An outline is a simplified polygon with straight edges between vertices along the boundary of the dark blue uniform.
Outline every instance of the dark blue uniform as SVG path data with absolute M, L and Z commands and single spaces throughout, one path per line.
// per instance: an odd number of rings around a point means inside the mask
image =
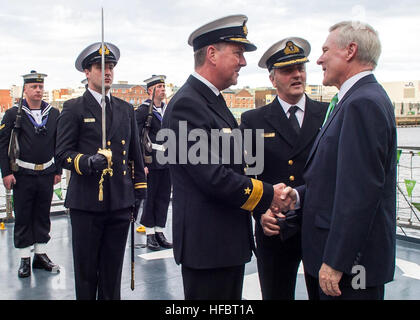
M 165 227 L 167 219 L 167 213 L 170 200 L 171 187 L 171 183 L 168 164 L 159 164 L 156 158 L 156 150 L 154 149 L 151 153 L 145 152 L 146 156 L 150 156 L 153 162 L 149 163 L 145 163 L 145 165 L 149 171 L 147 178 L 148 190 L 147 197 L 144 205 L 140 223 L 148 228 L 157 227 Z M 146 102 L 138 107 L 135 113 L 141 141 L 141 136 L 149 111 L 149 106 L 150 100 L 146 100 Z M 149 132 L 149 138 L 153 144 L 160 144 L 163 142 L 156 142 L 156 135 L 161 128 L 162 115 L 154 109 L 151 125 Z M 161 108 L 165 107 L 162 102 Z
M 111 96 L 111 112 L 107 114 L 107 148 L 112 151 L 113 176 L 105 175 L 103 185 L 103 201 L 99 201 L 99 184 L 101 172 L 91 172 L 88 163 L 89 156 L 96 154 L 102 144 L 101 107 L 91 93 L 87 90 L 82 97 L 65 102 L 58 121 L 56 157 L 63 167 L 71 171 L 71 176 L 64 206 L 70 208 L 72 227 L 73 250 L 76 284 L 76 295 L 78 299 L 95 299 L 97 294 L 99 299 L 119 299 L 122 265 L 132 209 L 135 201 L 135 191 L 146 191 L 146 182 L 140 150 L 137 126 L 133 107 L 122 100 Z M 134 168 L 129 165 L 132 161 Z
M 303 123 L 298 136 L 291 126 L 289 120 L 277 98 L 271 103 L 260 108 L 243 113 L 241 119 L 241 129 L 264 129 L 264 170 L 257 178 L 273 184 L 282 182 L 293 187 L 303 184 L 303 168 L 305 164 L 310 150 L 325 116 L 327 104 L 314 101 L 306 97 L 305 111 Z M 264 233 L 260 221 L 262 212 L 254 211 L 256 240 L 257 244 L 257 255 L 258 271 L 263 299 L 283 300 L 288 299 L 294 299 L 295 293 L 295 287 L 298 267 L 302 257 L 301 246 L 301 235 L 299 222 L 296 226 L 295 235 L 283 240 L 280 235 L 268 237 Z
M 274 193 L 272 185 L 244 176 L 244 164 L 240 161 L 236 165 L 231 157 L 230 163 L 222 163 L 220 150 L 210 153 L 204 156 L 210 161 L 217 158 L 217 164 L 192 163 L 188 161 L 184 164 L 179 161 L 181 157 L 185 157 L 196 141 L 185 141 L 180 121 L 185 121 L 187 136 L 193 129 L 202 129 L 209 138 L 213 128 L 230 137 L 233 129 L 239 130 L 237 122 L 225 104 L 223 97 L 217 97 L 208 86 L 191 75 L 171 100 L 163 120 L 163 127 L 174 131 L 176 138 L 177 164 L 170 164 L 170 170 L 173 187 L 173 236 L 175 261 L 182 265 L 185 299 L 241 299 L 244 264 L 250 260 L 254 246 L 250 212 L 254 210 L 263 211 L 269 209 Z M 234 143 L 229 146 L 229 152 L 233 155 Z M 184 141 L 188 150 L 181 148 Z
M 16 106 L 7 110 L 0 125 L 0 166 L 3 177 L 14 174 L 17 183 L 13 186 L 14 208 L 15 215 L 14 242 L 16 248 L 25 248 L 37 243 L 47 243 L 50 238 L 50 211 L 53 194 L 54 175 L 62 175 L 60 166 L 54 163 L 44 169 L 34 170 L 21 167 L 17 172 L 12 172 L 9 161 L 8 148 L 11 132 L 14 126 L 18 108 Z M 54 157 L 57 119 L 60 112 L 43 101 L 40 108 L 45 122 L 44 128 L 35 133 L 34 122 L 26 112 L 22 109 L 21 128 L 19 138 L 20 155 L 19 159 L 27 163 L 38 164 L 48 163 Z M 22 106 L 26 105 L 25 99 Z

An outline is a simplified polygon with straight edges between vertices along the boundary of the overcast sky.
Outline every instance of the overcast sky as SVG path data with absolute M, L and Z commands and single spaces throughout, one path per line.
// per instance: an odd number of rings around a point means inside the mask
M 74 63 L 79 53 L 90 44 L 101 40 L 101 7 L 104 7 L 105 31 L 105 40 L 119 46 L 121 57 L 114 74 L 114 82 L 124 80 L 130 83 L 141 83 L 153 74 L 166 74 L 168 82 L 181 86 L 193 69 L 193 49 L 186 43 L 190 33 L 205 23 L 227 15 L 244 14 L 248 16 L 248 39 L 258 46 L 258 50 L 245 54 L 248 65 L 241 70 L 237 87 L 249 86 L 253 87 L 270 86 L 267 71 L 256 66 L 260 58 L 274 42 L 289 36 L 303 37 L 311 43 L 312 49 L 307 66 L 309 84 L 322 84 L 322 70 L 316 63 L 330 26 L 342 20 L 358 20 L 370 23 L 379 33 L 382 44 L 382 53 L 375 73 L 379 81 L 419 80 L 420 60 L 420 0 L 325 1 L 279 0 L 187 0 L 178 1 L 160 0 L 88 0 L 36 0 L 0 0 L 0 89 L 8 89 L 12 84 L 21 85 L 21 76 L 33 69 L 47 74 L 46 89 L 73 87 L 79 86 L 84 74 L 75 70 Z

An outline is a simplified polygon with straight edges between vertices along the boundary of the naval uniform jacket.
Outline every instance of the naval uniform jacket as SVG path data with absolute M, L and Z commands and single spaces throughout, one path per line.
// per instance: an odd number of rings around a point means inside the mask
M 208 162 L 212 155 L 218 164 L 192 163 L 190 157 L 184 162 L 181 156 L 185 158 L 188 152 L 196 154 L 200 152 L 193 149 L 198 138 L 196 134 L 201 135 L 203 132 L 210 142 L 211 128 L 223 135 L 231 135 L 235 128 L 239 131 L 237 123 L 223 99 L 218 98 L 209 87 L 191 75 L 171 100 L 163 120 L 163 128 L 169 128 L 175 133 L 176 141 L 167 148 L 176 147 L 177 161 L 169 166 L 173 188 L 173 239 L 175 261 L 187 267 L 198 269 L 205 269 L 238 266 L 250 261 L 254 244 L 253 240 L 250 211 L 257 209 L 263 211 L 269 208 L 273 197 L 273 186 L 245 176 L 243 162 L 235 164 L 232 157 L 229 163 L 222 164 L 220 152 L 216 151 L 211 155 L 209 149 L 205 156 Z M 233 142 L 228 150 L 233 153 Z M 190 138 L 186 141 L 189 134 Z
M 149 111 L 149 105 L 150 99 L 145 101 L 147 102 L 142 104 L 136 109 L 135 114 L 140 136 L 140 144 L 142 141 L 142 132 L 145 126 L 145 124 Z M 161 128 L 161 121 L 158 116 L 155 110 L 152 115 L 151 127 L 149 131 L 149 138 L 153 144 L 160 144 L 163 142 L 156 142 L 156 136 L 158 132 Z M 145 154 L 152 157 L 152 163 L 144 164 L 149 170 L 160 169 L 168 169 L 168 164 L 158 164 L 156 157 L 156 151 L 154 148 L 151 153 L 145 151 Z M 141 145 L 142 151 L 145 146 Z
M 289 120 L 277 98 L 271 103 L 265 106 L 243 113 L 241 117 L 241 129 L 263 129 L 264 151 L 264 168 L 262 173 L 256 177 L 266 182 L 273 184 L 282 182 L 288 186 L 295 187 L 303 184 L 303 169 L 313 143 L 320 129 L 326 113 L 327 104 L 315 101 L 306 97 L 304 118 L 298 137 L 295 133 L 289 122 Z M 260 221 L 261 216 L 264 212 L 253 211 L 253 216 L 256 221 L 256 228 L 257 240 L 260 239 L 264 243 L 273 245 L 282 240 L 277 236 L 270 237 L 264 236 Z M 254 145 L 252 150 L 256 150 Z M 252 134 L 255 136 L 255 130 Z
M 304 269 L 317 278 L 321 263 L 325 263 L 335 269 L 350 275 L 355 264 L 365 267 L 366 287 L 380 286 L 393 279 L 395 267 L 396 215 L 396 150 L 397 146 L 395 117 L 392 103 L 384 90 L 372 74 L 357 81 L 337 104 L 316 139 L 305 166 L 304 177 L 306 185 L 297 188 L 303 205 L 302 244 Z
M 54 156 L 56 133 L 57 119 L 59 115 L 59 111 L 52 107 L 49 112 L 47 121 L 45 125 L 46 129 L 45 134 L 37 134 L 32 123 L 24 110 L 22 110 L 21 124 L 21 128 L 18 140 L 20 149 L 19 159 L 28 163 L 39 164 L 45 163 L 51 160 Z M 28 175 L 43 175 L 53 173 L 59 175 L 61 174 L 61 169 L 56 162 L 44 170 L 33 170 L 20 167 L 18 172 L 12 172 L 10 165 L 8 154 L 8 149 L 11 132 L 15 123 L 18 107 L 14 106 L 6 111 L 1 122 L 0 129 L 0 164 L 2 177 L 12 174 L 19 175 L 23 174 Z M 42 106 L 49 106 L 43 102 Z
M 321 126 L 325 116 L 327 104 L 318 102 L 305 97 L 305 108 L 303 120 L 299 135 L 295 133 L 283 108 L 277 97 L 271 104 L 243 113 L 241 117 L 241 129 L 252 129 L 253 142 L 252 149 L 246 152 L 256 153 L 256 141 L 263 141 L 264 145 L 263 158 L 264 169 L 256 178 L 274 184 L 282 182 L 293 187 L 303 184 L 303 168 L 306 162 L 309 152 Z M 283 300 L 288 299 L 294 299 L 296 279 L 299 264 L 302 258 L 301 243 L 300 221 L 296 221 L 295 226 L 288 226 L 288 230 L 282 231 L 289 234 L 286 239 L 282 239 L 281 235 L 273 236 L 265 236 L 260 222 L 261 212 L 254 211 L 257 252 L 257 260 L 260 283 L 263 299 Z M 263 129 L 263 133 L 259 132 L 260 136 L 256 137 L 256 129 Z
M 89 156 L 96 154 L 102 145 L 101 107 L 97 101 L 87 89 L 83 96 L 64 102 L 63 109 L 58 120 L 56 156 L 60 164 L 65 168 L 71 171 L 71 175 L 65 202 L 66 207 L 73 209 L 96 212 L 105 211 L 112 211 L 131 207 L 135 199 L 134 189 L 146 189 L 146 182 L 140 148 L 138 131 L 133 107 L 121 99 L 111 96 L 112 122 L 106 129 L 106 147 L 112 151 L 112 165 L 113 173 L 112 177 L 106 174 L 103 185 L 104 189 L 103 201 L 98 200 L 100 173 L 90 173 L 88 162 Z M 130 161 L 134 161 L 134 180 L 133 182 Z

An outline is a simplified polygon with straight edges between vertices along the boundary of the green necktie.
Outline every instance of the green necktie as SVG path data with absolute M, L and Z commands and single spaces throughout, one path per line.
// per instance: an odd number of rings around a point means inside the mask
M 336 104 L 337 104 L 338 98 L 338 94 L 336 94 L 332 99 L 328 107 L 326 115 L 323 123 L 322 125 L 323 127 L 328 118 L 333 111 Z

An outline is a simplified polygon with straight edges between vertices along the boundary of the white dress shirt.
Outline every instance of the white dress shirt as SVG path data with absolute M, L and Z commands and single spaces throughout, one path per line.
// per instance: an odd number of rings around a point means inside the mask
M 95 91 L 89 88 L 88 89 L 93 96 L 99 104 L 101 106 L 102 106 L 101 102 L 102 98 L 102 94 Z M 109 92 L 105 95 L 110 99 L 111 102 L 110 95 L 110 91 L 107 91 Z
M 216 96 L 219 96 L 220 92 L 213 84 L 196 72 L 193 72 L 192 75 L 193 76 L 197 79 L 199 80 L 209 87 Z
M 290 104 L 283 100 L 278 96 L 277 97 L 278 100 L 288 118 L 290 117 L 290 113 L 289 110 L 291 106 L 295 106 L 295 105 L 299 108 L 298 109 L 295 114 L 298 121 L 300 127 L 302 127 L 302 126 L 304 115 L 306 100 L 306 96 L 304 93 L 300 100 L 296 104 Z

